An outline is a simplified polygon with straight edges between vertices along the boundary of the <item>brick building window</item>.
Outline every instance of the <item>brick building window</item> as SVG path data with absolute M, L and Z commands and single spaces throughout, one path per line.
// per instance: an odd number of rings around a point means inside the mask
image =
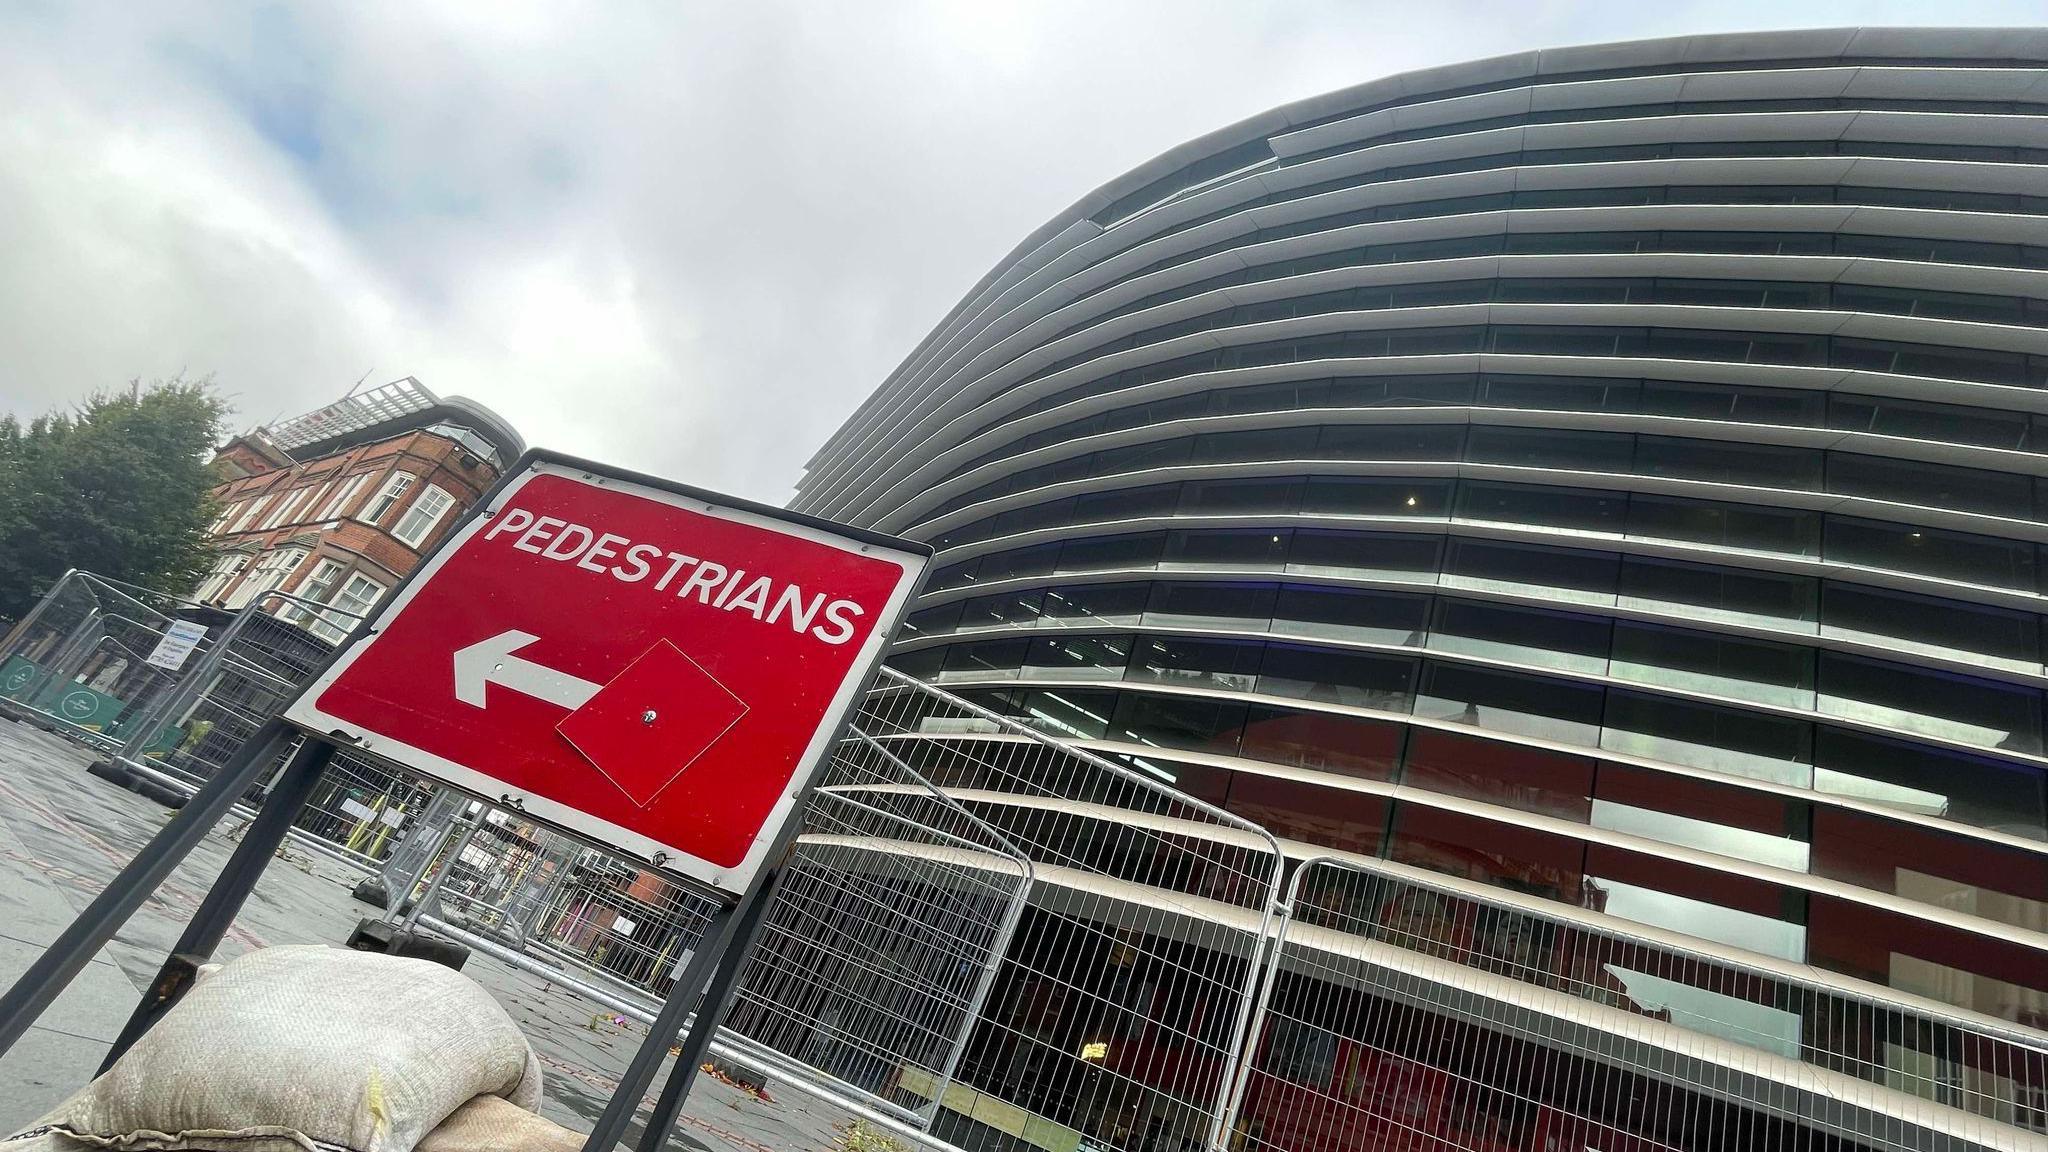
M 450 494 L 437 486 L 429 485 L 416 499 L 393 531 L 394 537 L 409 547 L 417 548 L 432 532 L 455 501 Z
M 226 601 L 225 608 L 239 609 L 258 597 L 279 587 L 309 554 L 306 548 L 286 548 L 272 551 L 263 555 L 249 574 Z
M 320 560 L 294 591 L 295 595 L 304 601 L 314 603 L 326 603 L 335 590 L 346 570 L 346 565 L 341 561 L 329 558 Z M 281 617 L 298 625 L 310 627 L 315 613 L 301 602 L 289 602 L 278 612 Z
M 343 515 L 370 478 L 369 473 L 361 473 L 342 481 L 339 488 L 319 512 L 316 519 L 322 521 L 333 520 Z
M 309 626 L 315 634 L 333 643 L 341 642 L 362 616 L 366 615 L 386 590 L 385 586 L 359 573 L 353 573 L 330 604 L 337 611 L 324 613 Z
M 405 472 L 394 472 L 376 496 L 368 504 L 358 518 L 365 522 L 376 524 L 395 507 L 416 482 L 416 476 Z

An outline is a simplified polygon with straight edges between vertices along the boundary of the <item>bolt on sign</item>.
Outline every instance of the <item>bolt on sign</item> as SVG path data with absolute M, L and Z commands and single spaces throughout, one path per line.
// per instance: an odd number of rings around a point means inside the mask
M 287 719 L 315 734 L 351 741 L 357 748 L 728 893 L 741 893 L 758 869 L 880 657 L 930 557 L 920 545 L 551 455 L 534 453 L 432 554 L 371 623 L 286 712 Z

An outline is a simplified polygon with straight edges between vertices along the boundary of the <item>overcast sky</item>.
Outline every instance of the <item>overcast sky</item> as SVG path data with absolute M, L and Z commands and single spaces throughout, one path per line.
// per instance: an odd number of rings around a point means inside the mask
M 29 415 L 134 377 L 212 373 L 247 426 L 322 405 L 355 384 L 414 375 L 437 393 L 470 395 L 508 416 L 533 442 L 780 503 L 809 454 L 987 269 L 1029 231 L 1094 187 L 1177 143 L 1282 102 L 1417 66 L 1569 43 L 1776 26 L 2039 22 L 2042 3 L 1813 3 L 1278 2 L 763 2 L 389 4 L 109 4 L 0 0 L 0 409 Z

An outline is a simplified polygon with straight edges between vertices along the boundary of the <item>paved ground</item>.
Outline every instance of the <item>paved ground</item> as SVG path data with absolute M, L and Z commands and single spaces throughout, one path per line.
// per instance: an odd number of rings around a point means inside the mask
M 82 771 L 89 757 L 65 741 L 0 717 L 0 982 L 10 983 L 166 820 L 168 810 Z M 241 822 L 232 818 L 214 831 L 22 1040 L 0 1060 L 0 1135 L 20 1128 L 86 1082 L 233 845 L 228 837 Z M 543 1114 L 578 1130 L 588 1130 L 645 1033 L 641 1025 L 591 1024 L 600 1007 L 557 986 L 479 954 L 464 970 L 494 994 L 524 1029 L 548 1072 Z M 348 897 L 361 872 L 289 845 L 267 871 L 220 951 L 222 959 L 274 943 L 341 943 L 367 908 Z M 790 1090 L 774 1091 L 769 1103 L 700 1076 L 671 1145 L 699 1152 L 810 1152 L 830 1148 L 842 1117 Z

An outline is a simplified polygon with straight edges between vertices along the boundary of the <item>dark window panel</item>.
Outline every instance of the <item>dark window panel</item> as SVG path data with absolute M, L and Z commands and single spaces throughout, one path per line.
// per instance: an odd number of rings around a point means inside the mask
M 976 583 L 981 561 L 980 557 L 934 569 L 924 586 L 927 592 L 969 586 Z
M 1757 444 L 1742 444 L 1695 439 L 1644 435 L 1639 438 L 1634 470 L 1640 474 L 1713 482 L 1799 490 L 1820 490 L 1822 481 L 1822 453 L 1817 449 Z
M 1247 692 L 1253 689 L 1265 646 L 1257 642 L 1212 640 L 1189 637 L 1141 637 L 1130 664 L 1129 679 L 1181 686 Z
M 1442 518 L 1447 514 L 1453 484 L 1447 480 L 1336 476 L 1317 476 L 1308 479 L 1300 503 L 1300 511 L 1309 514 L 1362 516 L 1407 516 Z
M 1334 639 L 1406 646 L 1420 646 L 1430 600 L 1428 596 L 1309 585 L 1282 585 L 1272 610 L 1274 631 Z
M 1400 777 L 1404 785 L 1582 822 L 1588 817 L 1595 764 L 1590 758 L 1566 755 L 1489 740 L 1418 728 L 1412 734 Z
M 1488 376 L 1481 382 L 1478 403 L 1486 406 L 1529 410 L 1634 412 L 1638 409 L 1642 382 L 1632 379 L 1620 379 L 1526 376 Z
M 1222 627 L 1244 631 L 1263 631 L 1267 629 L 1273 610 L 1277 585 L 1228 582 L 1186 582 L 1162 581 L 1154 584 L 1143 617 L 1145 625 L 1159 627 Z
M 1446 597 L 1437 599 L 1432 614 L 1428 647 L 1443 651 L 1598 674 L 1606 672 L 1613 623 L 1608 618 Z
M 1677 774 L 1605 761 L 1599 765 L 1590 821 L 1594 826 L 1793 871 L 1806 871 L 1809 865 L 1808 822 L 1811 805 L 1762 792 L 1708 782 Z
M 1224 415 L 1258 412 L 1295 411 L 1328 406 L 1329 382 L 1326 378 L 1313 380 L 1293 380 L 1223 389 L 1207 393 L 1209 414 Z
M 1276 478 L 1230 478 L 1187 482 L 1182 487 L 1179 510 L 1184 515 L 1290 514 L 1300 506 L 1304 480 L 1301 476 Z
M 1837 337 L 1833 341 L 1831 364 L 1843 367 L 1907 375 L 2017 385 L 2029 383 L 2025 355 L 1998 351 Z
M 925 636 L 946 634 L 955 630 L 962 616 L 963 602 L 956 601 L 952 603 L 910 613 L 905 618 L 897 639 L 902 640 Z
M 1814 700 L 1814 656 L 1811 648 L 1621 620 L 1615 627 L 1611 672 L 1615 677 L 1662 688 L 1706 693 L 1789 707 L 1811 708 Z
M 932 647 L 911 651 L 897 651 L 890 654 L 886 663 L 905 674 L 921 680 L 932 680 L 938 675 L 944 663 L 947 650 L 943 647 Z
M 1569 530 L 1620 535 L 1626 528 L 1628 500 L 1626 494 L 1585 489 L 1499 483 L 1467 480 L 1459 485 L 1456 517 L 1462 520 L 1555 527 Z
M 1611 690 L 1600 745 L 1605 749 L 1802 787 L 1812 786 L 1812 725 L 1805 721 L 1644 693 Z
M 1393 376 L 1340 377 L 1332 381 L 1325 402 L 1330 407 L 1387 407 L 1468 405 L 1472 402 L 1476 382 L 1469 376 Z
M 1648 414 L 1693 419 L 1801 426 L 1821 425 L 1826 394 L 1808 391 L 1663 380 L 1644 380 L 1641 386 L 1640 411 Z
M 1105 751 L 1104 755 L 1147 776 L 1153 777 L 1196 799 L 1220 808 L 1226 802 L 1231 780 L 1237 774 L 1228 770 L 1152 756 L 1142 756 Z
M 1075 498 L 1067 498 L 1008 510 L 998 514 L 994 519 L 993 536 L 1003 536 L 1017 534 L 1043 528 L 1065 526 L 1074 523 Z
M 1336 774 L 1385 781 L 1393 778 L 1400 756 L 1404 725 L 1338 714 L 1304 711 L 1254 705 L 1250 709 L 1243 733 L 1241 753 L 1245 757 Z
M 1097 476 L 1117 475 L 1178 466 L 1188 463 L 1194 447 L 1194 440 L 1191 436 L 1102 450 L 1094 454 L 1091 460 L 1091 473 Z
M 1579 841 L 1498 822 L 1405 802 L 1396 804 L 1390 856 L 1397 861 L 1534 896 L 1575 904 L 1580 902 L 1584 847 Z M 1432 927 L 1416 924 L 1411 930 L 1427 939 Z M 1395 942 L 1413 947 L 1416 943 L 1396 938 Z
M 1313 455 L 1318 460 L 1456 461 L 1460 457 L 1465 431 L 1464 426 L 1386 424 L 1382 425 L 1328 425 L 1321 428 Z
M 1689 613 L 1738 621 L 1761 621 L 1776 627 L 1810 626 L 1817 616 L 1818 581 L 1813 578 L 1630 556 L 1621 561 L 1619 602 L 1624 606 L 1648 606 L 1666 610 L 1678 605 Z
M 939 679 L 1015 679 L 1024 661 L 1030 640 L 1019 637 L 955 644 L 949 647 Z
M 1406 713 L 1413 688 L 1417 661 L 1413 659 L 1273 642 L 1267 646 L 1256 687 L 1260 694 L 1291 697 L 1315 702 Z
M 1822 587 L 1822 632 L 1878 642 L 1902 640 L 1935 648 L 1973 652 L 2031 666 L 2040 664 L 2039 618 L 2034 614 L 1921 596 L 1879 588 L 1825 580 Z
M 2048 860 L 2040 855 L 1824 805 L 1813 812 L 1813 872 L 1866 888 L 1893 893 L 1925 903 L 2026 928 L 2037 928 L 2048 915 Z
M 1468 439 L 1466 457 L 1469 461 L 1529 467 L 1627 474 L 1633 452 L 1633 437 L 1624 433 L 1594 432 L 1512 427 L 1474 426 Z
M 1132 652 L 1133 638 L 1126 635 L 1110 636 L 1046 636 L 1031 640 L 1022 673 L 1025 678 L 1072 680 L 1119 680 L 1125 676 Z
M 1259 429 L 1204 434 L 1196 437 L 1191 460 L 1197 463 L 1258 462 L 1312 459 L 1316 457 L 1317 428 L 1312 427 Z
M 1620 557 L 1612 553 L 1569 550 L 1459 538 L 1450 540 L 1444 571 L 1455 582 L 1486 588 L 1545 590 L 1550 595 L 1593 603 L 1612 603 Z
M 2036 550 L 2034 544 L 1963 533 L 1829 515 L 1826 522 L 1825 555 L 1830 562 L 1901 571 L 1975 584 L 2034 591 L 2036 578 Z
M 1585 868 L 1585 904 L 1610 915 L 1797 962 L 1806 956 L 1805 899 L 1803 892 L 1728 873 L 1696 867 L 1663 857 L 1595 843 L 1587 846 Z
M 2015 297 L 1939 291 L 1921 288 L 1903 288 L 1845 283 L 1836 283 L 1834 287 L 1834 304 L 1838 309 L 2000 324 L 2025 323 L 2023 301 Z
M 1443 538 L 1335 531 L 1299 530 L 1294 532 L 1286 567 L 1291 571 L 1325 574 L 1423 576 L 1433 580 L 1441 565 Z
M 2041 751 L 2041 698 L 2038 690 L 1823 650 L 1819 655 L 1819 711 L 1960 742 L 2031 754 Z
M 1390 803 L 1384 797 L 1345 789 L 1267 777 L 1240 772 L 1232 780 L 1226 809 L 1267 828 L 1279 837 L 1324 847 L 1376 856 L 1382 851 Z
M 2044 774 L 2040 768 L 2001 761 L 1995 758 L 1948 751 L 1823 725 L 1817 733 L 1815 789 L 2037 840 L 2048 839 L 2048 827 L 2044 827 Z
M 1179 502 L 1181 485 L 1177 482 L 1082 495 L 1075 498 L 1073 522 L 1082 524 L 1168 515 L 1175 511 Z
M 1602 692 L 1596 687 L 1500 670 L 1427 661 L 1415 706 L 1415 715 L 1585 745 L 1598 743 Z
M 1830 492 L 1949 510 L 2025 519 L 2034 516 L 2033 482 L 2028 476 L 1840 452 L 1829 454 L 1827 483 Z
M 1116 702 L 1116 692 L 1108 690 L 1062 688 L 1057 690 L 1030 690 L 1017 693 L 1013 713 L 1026 724 L 1060 738 L 1069 739 L 1100 739 L 1107 734 L 1108 722 Z
M 2038 450 L 2036 435 L 2027 414 L 1907 399 L 1834 393 L 1828 396 L 1828 427 L 1897 437 L 1972 444 L 2007 449 Z
M 1248 568 L 1264 571 L 1278 571 L 1284 566 L 1287 556 L 1289 531 L 1285 530 L 1247 529 L 1189 529 L 1172 531 L 1167 534 L 1163 563 L 1169 566 L 1190 567 Z
M 922 537 L 937 551 L 943 551 L 991 538 L 994 533 L 992 519 L 984 519 L 954 527 L 936 535 Z
M 1228 755 L 1237 754 L 1247 711 L 1245 703 L 1199 697 L 1128 691 L 1121 694 L 1110 730 L 1109 739 Z
M 1042 602 L 1044 619 L 1063 626 L 1080 627 L 1139 623 L 1150 594 L 1150 584 L 1145 582 L 1065 586 L 1048 590 Z
M 1155 567 L 1166 544 L 1166 532 L 1154 532 L 1129 535 L 1068 540 L 1061 546 L 1056 569 L 1061 572 L 1099 571 L 1117 569 Z
M 991 553 L 983 557 L 977 582 L 986 584 L 1008 579 L 1049 574 L 1054 571 L 1063 546 L 1056 542 Z
M 1722 503 L 1637 493 L 1630 498 L 1629 536 L 1636 538 L 1673 541 L 1798 556 L 1818 556 L 1821 545 L 1822 514 L 1807 511 Z
M 957 626 L 966 629 L 1005 626 L 1032 626 L 1040 616 L 1043 594 L 1042 590 L 1030 589 L 978 597 L 953 605 Z
M 1810 961 L 1817 966 L 2003 1019 L 2038 1024 L 2037 1006 L 2048 992 L 2048 968 L 2035 950 L 2016 944 L 1816 894 L 1809 903 Z

